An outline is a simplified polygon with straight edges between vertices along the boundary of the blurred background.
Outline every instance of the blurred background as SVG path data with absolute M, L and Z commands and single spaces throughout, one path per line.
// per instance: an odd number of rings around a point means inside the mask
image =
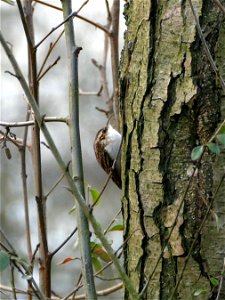
M 7 143 L 12 155 L 11 161 L 7 159 L 4 151 L 1 151 L 1 207 L 0 214 L 1 226 L 20 256 L 26 259 L 26 243 L 20 159 L 19 151 L 14 145 Z M 80 125 L 85 181 L 91 187 L 100 191 L 104 184 L 107 177 L 96 161 L 93 149 L 93 144 L 96 133 L 107 121 L 105 115 L 95 109 L 96 106 L 105 109 L 106 98 L 93 96 L 80 96 Z M 49 117 L 68 117 L 68 81 L 65 37 L 63 36 L 53 51 L 47 65 L 52 64 L 59 55 L 59 62 L 40 80 L 40 107 L 42 113 Z M 99 63 L 103 63 L 104 35 L 102 31 L 76 18 L 74 24 L 77 45 L 82 47 L 79 57 L 79 85 L 81 90 L 87 92 L 98 92 L 100 85 L 100 75 L 98 69 L 91 63 L 92 57 Z M 49 247 L 51 252 L 69 235 L 76 225 L 76 213 L 68 213 L 74 205 L 73 198 L 66 188 L 68 183 L 62 181 L 47 198 L 47 212 Z M 25 121 L 27 103 L 23 92 L 17 79 L 4 71 L 14 71 L 1 47 L 1 121 L 10 122 Z M 65 295 L 73 289 L 80 274 L 80 262 L 76 260 L 64 265 L 57 264 L 67 257 L 79 257 L 76 234 L 70 241 L 53 259 L 52 288 L 59 295 Z M 8 5 L 1 1 L 1 29 L 5 38 L 10 44 L 17 61 L 27 78 L 27 49 L 25 37 L 18 11 L 17 6 Z M 94 213 L 104 229 L 109 224 L 121 207 L 120 190 L 111 181 L 102 197 L 102 201 Z M 49 31 L 63 20 L 62 12 L 49 8 L 36 2 L 34 16 L 35 39 L 38 43 Z M 42 165 L 44 194 L 48 193 L 59 177 L 61 173 L 50 151 L 42 144 Z M 27 150 L 27 173 L 32 242 L 33 252 L 38 242 L 36 206 L 33 181 L 31 154 Z M 70 162 L 69 130 L 67 126 L 63 123 L 48 123 L 48 127 L 65 162 Z M 79 14 L 103 25 L 107 24 L 107 17 L 105 1 L 90 0 Z M 50 43 L 55 41 L 62 29 L 62 27 L 51 35 L 38 49 L 37 56 L 39 69 L 48 50 Z M 107 235 L 112 242 L 112 246 L 115 250 L 122 244 L 122 232 L 115 232 Z M 125 26 L 122 14 L 124 1 L 121 1 L 120 32 L 120 52 L 122 48 Z M 97 280 L 97 289 L 101 289 L 111 286 L 117 282 Z M 1 274 L 1 284 L 10 286 L 10 277 L 8 271 Z M 19 138 L 23 138 L 24 128 L 12 128 L 11 131 Z M 121 291 L 100 299 L 122 299 Z M 110 91 L 112 90 L 111 78 L 110 59 L 108 59 L 108 70 L 107 74 Z M 21 288 L 26 288 L 26 281 L 18 276 L 17 282 Z M 77 10 L 84 1 L 75 0 L 73 4 L 73 10 Z M 116 277 L 116 272 L 112 269 L 106 272 L 105 277 Z M 60 7 L 62 3 L 58 0 L 52 1 L 48 0 L 47 2 Z M 116 223 L 122 223 L 122 218 L 120 214 Z M 34 278 L 38 281 L 37 271 Z M 32 142 L 29 134 L 28 143 Z M 110 7 L 113 1 L 109 1 Z M 5 299 L 2 294 L 0 298 Z M 96 240 L 93 235 L 92 240 Z

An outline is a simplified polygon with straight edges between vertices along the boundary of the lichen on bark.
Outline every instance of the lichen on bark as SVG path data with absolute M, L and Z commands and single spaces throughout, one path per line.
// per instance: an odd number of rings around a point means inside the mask
M 144 296 L 145 299 L 169 299 L 184 266 L 186 257 L 200 225 L 212 195 L 213 177 L 212 157 L 208 152 L 204 155 L 201 165 L 187 193 L 186 189 L 190 178 L 190 168 L 194 167 L 190 157 L 192 149 L 197 145 L 206 143 L 215 129 L 219 120 L 220 105 L 218 98 L 216 81 L 196 32 L 195 22 L 188 1 L 130 1 L 126 11 L 128 28 L 125 37 L 125 44 L 121 61 L 120 88 L 122 113 L 123 137 L 124 141 L 122 150 L 123 208 L 125 224 L 125 239 L 130 238 L 125 246 L 125 267 L 137 290 L 141 291 L 152 272 L 162 251 L 164 255 L 157 267 Z M 210 285 L 208 271 L 204 269 L 204 259 L 201 253 L 201 235 L 199 235 L 192 255 L 178 292 L 181 299 L 187 299 L 198 287 L 210 293 Z M 206 32 L 209 25 L 211 30 L 207 40 L 213 54 L 217 42 L 222 18 L 218 8 L 202 1 L 194 0 L 193 4 L 197 14 L 201 17 L 201 24 Z M 167 244 L 168 236 L 180 207 L 179 216 L 169 243 Z M 220 19 L 215 18 L 219 13 Z

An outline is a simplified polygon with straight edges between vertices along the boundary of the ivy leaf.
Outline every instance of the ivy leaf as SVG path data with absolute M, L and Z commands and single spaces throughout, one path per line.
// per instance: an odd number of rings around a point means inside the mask
M 0 272 L 4 271 L 9 265 L 10 263 L 10 259 L 8 253 L 2 250 L 0 250 Z
M 198 289 L 194 291 L 193 296 L 198 297 L 196 296 L 204 295 L 208 293 L 206 290 L 202 289 Z
M 219 155 L 221 151 L 219 146 L 217 145 L 219 144 L 214 143 L 210 143 L 206 145 L 208 146 L 208 147 L 211 152 L 217 155 Z
M 210 277 L 210 281 L 213 286 L 215 286 L 215 287 L 219 285 L 219 280 L 214 277 Z
M 219 142 L 225 146 L 225 134 L 219 134 L 215 137 L 219 140 Z
M 191 154 L 191 158 L 193 161 L 198 160 L 201 156 L 203 152 L 204 147 L 202 146 L 204 145 L 199 145 L 201 146 L 198 146 L 194 148 L 193 149 Z
M 101 204 L 99 203 L 102 201 L 100 197 L 99 199 L 99 192 L 97 190 L 93 189 L 89 189 L 90 192 L 92 197 L 93 203 L 95 203 L 95 205 Z M 97 199 L 97 203 L 96 201 Z
M 111 230 L 108 231 L 123 231 L 124 229 L 124 228 L 123 224 L 118 224 L 116 225 L 109 229 Z

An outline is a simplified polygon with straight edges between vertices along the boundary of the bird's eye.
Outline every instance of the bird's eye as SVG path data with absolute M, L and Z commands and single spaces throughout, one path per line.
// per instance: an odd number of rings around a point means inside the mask
M 107 132 L 107 127 L 104 127 L 102 130 L 102 135 L 105 135 Z

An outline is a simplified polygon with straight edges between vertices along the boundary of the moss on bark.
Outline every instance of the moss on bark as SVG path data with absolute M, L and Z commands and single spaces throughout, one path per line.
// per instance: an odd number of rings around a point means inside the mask
M 213 174 L 218 171 L 213 167 L 213 156 L 207 152 L 204 157 L 182 205 L 190 177 L 190 171 L 195 167 L 191 159 L 191 151 L 197 145 L 206 143 L 211 136 L 220 120 L 221 99 L 215 75 L 211 69 L 196 31 L 195 22 L 188 1 L 145 1 L 127 1 L 126 14 L 128 28 L 125 37 L 125 44 L 121 62 L 120 87 L 122 115 L 123 136 L 124 140 L 122 157 L 123 199 L 123 209 L 125 224 L 125 239 L 129 238 L 124 250 L 126 270 L 137 290 L 141 291 L 154 269 L 161 252 L 164 248 L 162 257 L 144 294 L 144 299 L 169 299 L 180 276 L 189 250 L 207 209 L 208 204 L 212 198 L 214 181 Z M 198 289 L 203 289 L 209 296 L 211 292 L 210 279 L 210 272 L 205 266 L 206 260 L 212 262 L 212 253 L 206 251 L 206 245 L 209 241 L 213 252 L 212 236 L 206 231 L 200 233 L 175 298 L 184 299 L 192 299 L 193 292 Z M 213 56 L 224 62 L 224 52 L 215 52 L 224 39 L 223 16 L 217 7 L 207 0 L 203 2 L 196 0 L 193 2 L 196 12 L 200 17 L 201 25 Z M 180 208 L 179 215 L 169 243 L 167 244 L 168 235 Z M 220 272 L 221 255 L 216 255 L 217 264 L 216 271 Z M 215 221 L 212 225 L 215 234 L 216 228 Z M 130 299 L 127 293 L 124 298 Z

